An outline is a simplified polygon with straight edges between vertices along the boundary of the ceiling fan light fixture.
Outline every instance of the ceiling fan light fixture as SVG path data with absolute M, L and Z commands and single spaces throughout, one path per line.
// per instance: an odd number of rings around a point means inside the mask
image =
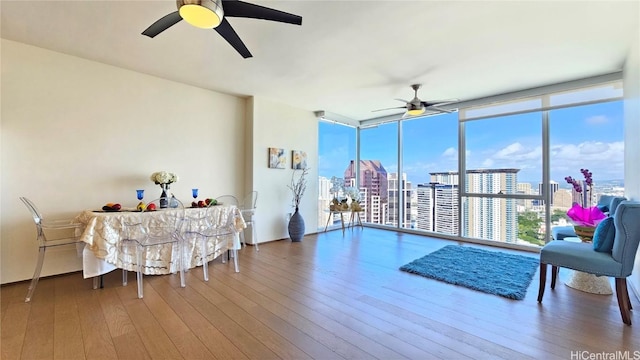
M 410 108 L 408 108 L 407 113 L 408 115 L 415 116 L 423 114 L 425 112 L 425 108 L 423 107 L 410 106 Z
M 224 15 L 221 0 L 177 0 L 177 4 L 180 16 L 188 23 L 196 27 L 204 29 L 212 29 L 220 25 Z

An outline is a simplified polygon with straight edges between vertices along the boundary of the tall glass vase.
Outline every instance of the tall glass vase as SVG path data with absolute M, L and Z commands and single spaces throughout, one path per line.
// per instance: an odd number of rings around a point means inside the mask
M 167 194 L 167 190 L 169 189 L 169 185 L 167 184 L 160 184 L 162 191 L 162 193 L 160 199 L 160 208 L 167 208 L 169 203 L 169 200 Z

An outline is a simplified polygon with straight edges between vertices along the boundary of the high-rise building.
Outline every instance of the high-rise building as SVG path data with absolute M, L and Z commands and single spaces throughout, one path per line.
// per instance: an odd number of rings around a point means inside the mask
M 398 225 L 398 220 L 399 208 L 398 204 L 399 200 L 398 191 L 398 173 L 388 174 L 388 200 L 387 213 L 389 218 L 385 222 L 386 224 L 396 226 Z M 412 224 L 415 220 L 417 215 L 417 210 L 414 203 L 412 207 L 412 199 L 414 199 L 412 186 L 411 182 L 406 180 L 406 174 L 402 173 L 402 181 L 404 209 L 404 219 L 401 224 L 401 227 L 406 228 L 411 228 Z
M 387 211 L 386 207 L 388 202 L 388 184 L 387 173 L 379 160 L 360 160 L 359 165 L 359 188 L 361 195 L 365 195 L 362 199 L 365 206 L 364 213 L 364 221 L 379 224 L 384 224 L 385 222 Z M 345 184 L 350 184 L 356 177 L 356 170 L 355 161 L 351 160 L 349 165 L 344 173 L 344 178 Z
M 463 211 L 465 220 L 464 232 L 463 236 L 506 242 L 517 242 L 517 222 L 516 199 L 470 197 L 464 203 Z M 483 193 L 496 194 L 501 192 L 509 194 L 517 191 L 517 173 L 520 169 L 483 169 L 481 170 L 467 170 L 467 191 L 471 193 Z
M 416 225 L 418 229 L 437 232 L 443 234 L 458 235 L 458 185 L 442 184 L 433 182 L 428 184 L 418 184 L 416 189 L 417 197 L 417 220 Z
M 517 242 L 517 204 L 515 199 L 509 199 L 481 197 L 468 197 L 463 199 L 463 208 L 464 224 L 461 236 L 505 242 Z M 517 173 L 520 169 L 482 169 L 478 170 L 467 170 L 466 186 L 469 193 L 493 194 L 503 193 L 515 194 L 517 190 Z M 430 173 L 432 182 L 442 183 L 448 181 L 450 185 L 458 185 L 458 172 L 441 172 L 439 173 Z
M 554 200 L 555 194 L 559 189 L 559 185 L 556 181 L 551 180 L 549 184 L 551 195 L 551 204 L 549 205 L 553 206 L 554 204 Z M 541 194 L 545 194 L 544 189 L 543 183 L 539 183 L 538 186 L 538 193 Z M 544 200 L 540 203 L 544 204 Z
M 435 183 L 453 185 L 457 185 L 459 184 L 458 177 L 458 172 L 456 171 L 451 171 L 447 172 L 440 172 L 430 173 L 430 181 L 431 183 Z
M 532 187 L 531 183 L 517 183 L 517 193 L 519 194 L 528 195 L 532 195 Z M 530 199 L 518 199 L 517 201 L 517 205 L 519 208 L 518 210 L 524 211 L 529 210 L 532 208 L 532 200 Z
M 571 191 L 564 189 L 559 189 L 554 195 L 554 201 L 553 208 L 555 209 L 568 210 L 572 206 L 573 200 L 573 196 Z

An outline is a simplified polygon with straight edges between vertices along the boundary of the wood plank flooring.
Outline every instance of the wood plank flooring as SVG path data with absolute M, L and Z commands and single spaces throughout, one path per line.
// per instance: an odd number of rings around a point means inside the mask
M 23 303 L 28 281 L 1 286 L 1 359 L 386 359 L 576 359 L 593 354 L 628 352 L 629 358 L 640 357 L 640 302 L 631 294 L 633 327 L 622 323 L 615 296 L 588 294 L 569 288 L 560 281 L 554 292 L 547 288 L 542 306 L 537 303 L 538 279 L 537 273 L 523 301 L 515 301 L 398 271 L 400 266 L 448 244 L 457 242 L 370 228 L 307 235 L 299 244 L 285 240 L 261 244 L 259 253 L 251 246 L 239 252 L 240 273 L 234 273 L 232 263 L 210 262 L 210 281 L 204 283 L 200 267 L 186 273 L 187 287 L 180 289 L 178 275 L 146 276 L 144 280 L 144 299 L 137 299 L 135 276 L 130 274 L 129 286 L 123 287 L 119 270 L 106 275 L 104 289 L 93 290 L 91 280 L 74 273 L 41 279 L 31 303 Z

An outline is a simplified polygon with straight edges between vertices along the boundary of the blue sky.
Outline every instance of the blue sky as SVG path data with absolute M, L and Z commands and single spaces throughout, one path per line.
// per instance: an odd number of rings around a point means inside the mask
M 550 112 L 551 179 L 563 185 L 565 175 L 581 179 L 580 168 L 587 168 L 593 172 L 594 181 L 622 179 L 624 154 L 623 131 L 623 112 L 622 101 L 609 102 L 554 110 Z M 466 122 L 467 169 L 490 168 L 520 168 L 518 175 L 519 181 L 536 183 L 542 180 L 541 140 L 542 128 L 539 112 Z M 415 184 L 429 181 L 428 172 L 457 171 L 458 141 L 457 112 L 407 121 L 403 123 L 404 168 L 407 178 Z M 336 176 L 342 177 L 350 159 L 355 158 L 355 129 L 330 123 L 320 122 L 319 175 L 327 177 Z M 361 159 L 380 160 L 388 172 L 395 172 L 397 168 L 397 123 L 392 123 L 361 131 Z

